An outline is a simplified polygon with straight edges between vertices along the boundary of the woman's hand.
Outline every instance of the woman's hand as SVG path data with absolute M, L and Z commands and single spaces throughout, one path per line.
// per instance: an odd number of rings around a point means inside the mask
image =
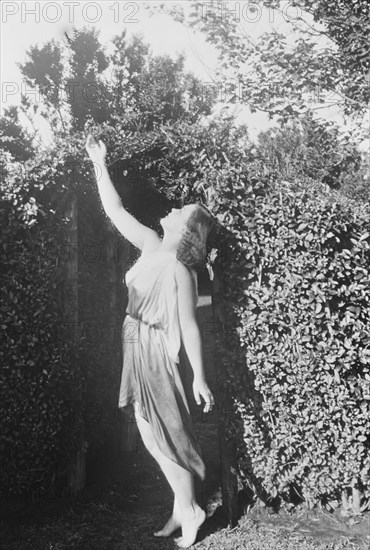
M 91 134 L 88 134 L 85 146 L 87 152 L 92 162 L 94 162 L 98 164 L 104 162 L 106 154 L 106 147 L 104 143 L 100 140 L 97 142 Z
M 193 387 L 193 391 L 196 403 L 201 406 L 201 396 L 205 403 L 203 410 L 203 412 L 207 413 L 211 411 L 211 410 L 214 405 L 214 399 L 213 395 L 208 386 L 204 378 L 200 379 L 194 377 Z

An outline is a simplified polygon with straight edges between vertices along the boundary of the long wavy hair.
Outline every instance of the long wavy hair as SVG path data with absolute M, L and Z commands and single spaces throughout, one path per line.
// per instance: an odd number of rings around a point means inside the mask
M 187 267 L 195 269 L 197 271 L 205 267 L 207 255 L 207 239 L 210 233 L 216 224 L 215 219 L 210 211 L 202 203 L 196 203 L 197 207 L 190 215 L 188 219 L 185 223 L 185 228 L 183 232 L 182 238 L 179 244 L 176 255 L 177 259 Z

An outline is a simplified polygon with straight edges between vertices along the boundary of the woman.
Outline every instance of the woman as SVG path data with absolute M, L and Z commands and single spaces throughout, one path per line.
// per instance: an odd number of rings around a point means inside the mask
M 92 136 L 87 136 L 86 149 L 94 165 L 100 197 L 105 211 L 120 232 L 142 252 L 139 260 L 126 274 L 129 297 L 126 316 L 123 325 L 123 364 L 119 402 L 119 408 L 134 406 L 136 420 L 143 442 L 160 466 L 174 493 L 173 514 L 163 528 L 153 534 L 165 538 L 181 527 L 183 536 L 175 540 L 180 547 L 185 548 L 194 543 L 200 526 L 207 516 L 204 511 L 196 502 L 194 490 L 194 474 L 204 481 L 205 469 L 200 447 L 195 434 L 177 364 L 181 340 L 194 372 L 193 391 L 197 404 L 204 400 L 204 412 L 209 412 L 214 404 L 214 398 L 206 382 L 202 360 L 202 350 L 200 333 L 195 314 L 197 295 L 196 274 L 194 268 L 200 266 L 205 258 L 207 237 L 214 222 L 208 210 L 200 204 L 192 204 L 174 210 L 160 221 L 164 231 L 163 239 L 154 231 L 139 222 L 125 210 L 110 178 L 105 162 L 106 148 L 102 141 L 96 142 Z

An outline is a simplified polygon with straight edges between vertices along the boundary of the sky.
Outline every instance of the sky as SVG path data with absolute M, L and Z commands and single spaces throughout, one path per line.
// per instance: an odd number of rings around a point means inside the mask
M 35 90 L 27 89 L 16 63 L 26 61 L 26 50 L 36 44 L 41 45 L 52 39 L 65 40 L 65 33 L 70 33 L 73 27 L 80 28 L 84 26 L 97 28 L 100 32 L 100 38 L 108 50 L 113 36 L 120 34 L 125 27 L 128 33 L 141 33 L 155 54 L 166 54 L 175 57 L 183 51 L 186 56 L 185 68 L 196 75 L 204 83 L 212 82 L 217 68 L 217 52 L 213 46 L 206 42 L 202 34 L 185 27 L 168 16 L 163 14 L 150 15 L 141 1 L 100 1 L 76 0 L 54 1 L 14 1 L 2 0 L 1 5 L 1 99 L 0 104 L 1 114 L 9 105 L 19 104 L 22 92 L 30 96 L 35 95 Z M 287 1 L 284 17 L 274 11 L 259 7 L 255 10 L 251 9 L 251 1 L 245 2 L 227 2 L 231 17 L 238 17 L 243 31 L 254 41 L 263 32 L 274 29 L 289 34 L 290 23 L 298 14 Z M 248 107 L 238 104 L 225 106 L 238 112 L 237 121 L 248 124 L 250 137 L 254 139 L 260 131 L 265 130 L 273 125 L 265 113 L 250 113 Z M 322 115 L 330 119 L 338 119 L 338 112 L 327 110 Z M 187 9 L 191 6 L 188 0 L 181 2 L 166 1 L 170 5 L 182 4 Z M 39 125 L 46 136 L 48 127 L 40 120 Z M 207 1 L 201 6 L 202 14 L 206 17 Z M 217 109 L 226 108 L 220 102 Z M 161 2 L 150 2 L 155 6 Z
M 205 83 L 213 81 L 217 62 L 217 53 L 214 47 L 206 43 L 202 34 L 193 32 L 168 16 L 159 14 L 152 16 L 145 10 L 141 2 L 107 1 L 98 2 L 80 1 L 46 2 L 2 2 L 1 33 L 1 114 L 9 105 L 19 104 L 22 92 L 32 97 L 36 91 L 28 89 L 16 64 L 26 60 L 26 50 L 36 44 L 40 45 L 52 39 L 65 40 L 64 32 L 70 33 L 73 27 L 80 28 L 84 26 L 97 28 L 100 32 L 101 41 L 105 44 L 108 50 L 113 36 L 118 35 L 126 27 L 128 34 L 141 32 L 155 54 L 166 54 L 175 57 L 183 51 L 186 55 L 185 68 L 194 73 Z M 250 127 L 255 126 L 255 132 L 262 128 L 267 128 L 269 124 L 266 115 L 255 115 Z M 45 126 L 43 132 L 48 133 Z M 40 127 L 44 126 L 40 120 Z

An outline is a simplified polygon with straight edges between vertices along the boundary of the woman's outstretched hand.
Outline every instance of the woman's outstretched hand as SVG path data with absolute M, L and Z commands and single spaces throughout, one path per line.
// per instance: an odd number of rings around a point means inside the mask
M 214 398 L 212 393 L 204 379 L 199 379 L 195 378 L 193 384 L 193 391 L 196 403 L 201 406 L 201 396 L 205 403 L 203 410 L 206 413 L 210 412 L 214 405 Z
M 103 162 L 105 158 L 106 154 L 106 146 L 100 139 L 98 143 L 91 134 L 88 134 L 85 146 L 87 152 L 92 162 L 99 163 Z

